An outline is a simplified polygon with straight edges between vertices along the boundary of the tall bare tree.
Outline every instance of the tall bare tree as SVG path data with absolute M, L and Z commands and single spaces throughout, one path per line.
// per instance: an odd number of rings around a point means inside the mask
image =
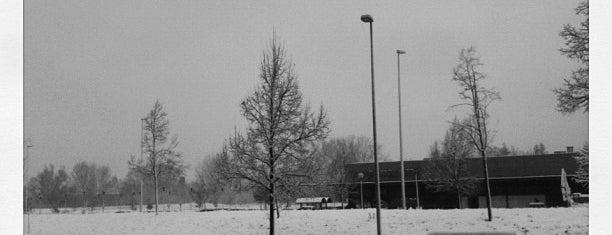
M 492 138 L 491 131 L 488 127 L 488 123 L 489 115 L 487 111 L 488 106 L 494 101 L 501 99 L 498 92 L 492 89 L 483 87 L 481 83 L 487 77 L 477 69 L 483 65 L 477 56 L 474 47 L 460 50 L 459 63 L 453 70 L 453 76 L 452 80 L 457 82 L 462 89 L 459 93 L 461 98 L 464 102 L 453 106 L 466 106 L 470 108 L 468 117 L 460 122 L 454 122 L 466 133 L 476 150 L 481 155 L 483 162 L 484 175 L 485 179 L 484 182 L 486 190 L 486 199 L 488 215 L 488 221 L 492 221 L 491 204 L 491 196 L 489 184 L 487 161 L 487 157 L 486 152 Z
M 269 218 L 270 234 L 274 234 L 274 213 L 275 199 L 279 190 L 285 190 L 291 186 L 299 185 L 311 177 L 310 172 L 315 166 L 311 152 L 312 148 L 311 143 L 323 139 L 327 136 L 329 123 L 326 117 L 326 113 L 321 105 L 317 113 L 311 112 L 310 107 L 302 104 L 302 94 L 299 90 L 297 79 L 292 63 L 287 57 L 284 47 L 275 34 L 274 34 L 266 51 L 264 51 L 260 66 L 259 76 L 261 84 L 254 92 L 243 100 L 240 105 L 242 114 L 247 120 L 249 124 L 246 134 L 236 133 L 234 137 L 229 139 L 229 150 L 231 154 L 228 160 L 228 172 L 231 178 L 248 180 L 251 184 L 264 188 L 268 191 L 270 213 Z
M 589 108 L 589 18 L 589 3 L 586 1 L 580 3 L 575 10 L 575 14 L 584 16 L 585 20 L 577 27 L 568 24 L 564 25 L 562 30 L 559 34 L 565 41 L 566 47 L 560 49 L 561 53 L 573 60 L 577 60 L 581 65 L 577 70 L 572 71 L 571 78 L 565 78 L 562 87 L 553 90 L 556 94 L 558 99 L 557 110 L 563 113 L 572 113 L 580 109 L 584 109 L 584 112 L 588 112 Z
M 471 195 L 477 187 L 478 180 L 469 173 L 467 159 L 471 157 L 474 151 L 474 147 L 466 133 L 462 130 L 460 126 L 456 125 L 459 121 L 455 120 L 448 129 L 440 148 L 436 141 L 430 151 L 430 157 L 426 159 L 427 165 L 426 164 L 424 175 L 427 180 L 427 186 L 435 191 L 444 192 L 452 192 L 456 193 L 458 202 L 458 208 L 462 208 L 461 195 Z
M 176 150 L 178 144 L 178 140 L 177 136 L 172 137 L 168 143 L 169 129 L 169 122 L 167 115 L 159 101 L 156 101 L 153 108 L 146 117 L 144 121 L 145 125 L 144 130 L 144 135 L 142 143 L 147 158 L 143 160 L 137 160 L 133 155 L 128 163 L 130 168 L 135 170 L 141 174 L 152 177 L 154 182 L 155 200 L 155 213 L 158 214 L 158 183 L 160 176 L 171 174 L 183 174 L 185 167 L 182 162 L 182 154 Z

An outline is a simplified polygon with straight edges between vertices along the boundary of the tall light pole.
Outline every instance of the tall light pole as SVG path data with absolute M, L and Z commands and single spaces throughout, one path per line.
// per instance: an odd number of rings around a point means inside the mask
M 370 29 L 370 38 L 371 60 L 371 74 L 372 104 L 373 126 L 373 142 L 375 166 L 376 176 L 376 210 L 377 230 L 377 234 L 380 235 L 381 233 L 381 225 L 380 210 L 381 206 L 380 187 L 379 162 L 378 164 L 377 149 L 376 126 L 375 96 L 374 68 L 373 53 L 373 25 L 372 27 L 373 20 L 372 16 L 368 15 L 361 15 L 361 21 L 365 23 L 369 23 Z
M 29 149 L 34 146 L 28 141 L 27 140 L 26 147 L 26 154 L 24 168 L 24 185 L 26 185 L 25 193 L 26 203 L 25 203 L 27 218 L 27 232 L 29 235 L 30 231 L 30 215 L 28 205 L 29 207 L 29 200 L 27 187 L 26 180 L 27 174 L 29 169 L 28 164 L 29 166 Z
M 399 139 L 400 155 L 401 187 L 402 206 L 404 210 L 407 209 L 406 205 L 405 184 L 404 165 L 403 156 L 403 152 L 402 129 L 402 122 L 401 101 L 401 97 L 400 74 L 400 56 L 401 54 L 405 54 L 405 51 L 401 50 L 396 50 L 397 54 L 398 74 L 398 102 L 399 124 Z
M 144 129 L 144 124 L 145 118 L 141 118 L 141 128 L 140 147 L 140 160 L 142 163 L 143 159 L 143 147 Z M 139 211 L 142 212 L 143 200 L 143 181 L 144 175 L 141 174 L 140 183 L 140 202 Z

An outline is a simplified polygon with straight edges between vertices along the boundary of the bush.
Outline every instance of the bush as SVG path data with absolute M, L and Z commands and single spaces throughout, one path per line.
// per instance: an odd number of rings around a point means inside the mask
M 148 203 L 146 207 L 148 211 L 149 210 L 152 210 L 153 209 L 153 205 L 150 203 Z

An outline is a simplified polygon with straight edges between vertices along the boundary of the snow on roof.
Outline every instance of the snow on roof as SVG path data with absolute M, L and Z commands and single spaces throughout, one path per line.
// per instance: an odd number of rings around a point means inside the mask
M 296 203 L 324 203 L 331 202 L 331 199 L 328 197 L 310 197 L 306 198 L 298 198 L 296 199 Z

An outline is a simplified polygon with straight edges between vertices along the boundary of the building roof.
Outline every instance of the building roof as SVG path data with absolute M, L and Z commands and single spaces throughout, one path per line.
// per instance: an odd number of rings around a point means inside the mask
M 575 158 L 579 153 L 563 153 L 539 155 L 507 156 L 487 158 L 489 175 L 490 179 L 537 177 L 543 177 L 560 176 L 562 167 L 568 175 L 574 175 L 578 168 L 578 164 Z M 346 165 L 349 174 L 348 179 L 349 182 L 375 182 L 374 163 L 353 163 Z M 399 160 L 391 162 L 380 162 L 379 167 L 381 182 L 390 181 L 399 181 L 401 177 Z M 405 177 L 405 181 L 413 181 L 420 176 L 427 163 L 424 159 L 414 161 L 404 161 Z M 484 178 L 483 164 L 481 158 L 470 158 L 468 161 L 468 170 L 471 176 L 478 178 Z M 357 177 L 361 171 L 364 175 L 363 180 Z

